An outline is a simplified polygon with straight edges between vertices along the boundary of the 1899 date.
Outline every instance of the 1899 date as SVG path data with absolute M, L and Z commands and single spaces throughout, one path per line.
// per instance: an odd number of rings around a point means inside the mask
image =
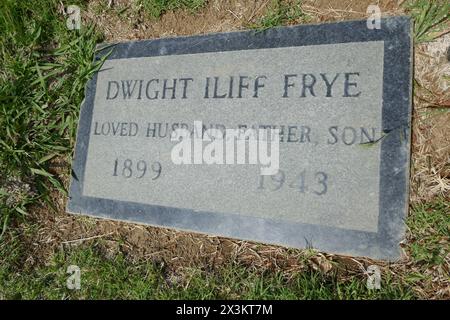
M 122 159 L 116 158 L 114 162 L 113 176 L 120 176 L 126 178 L 135 178 L 140 179 L 146 176 L 151 175 L 151 179 L 154 180 L 158 179 L 161 175 L 162 170 L 162 166 L 160 162 L 156 161 L 152 162 L 144 160 Z

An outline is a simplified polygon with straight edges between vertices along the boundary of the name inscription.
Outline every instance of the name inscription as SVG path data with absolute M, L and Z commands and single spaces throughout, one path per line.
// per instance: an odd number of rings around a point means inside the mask
M 139 79 L 113 80 L 108 81 L 106 96 L 106 100 L 125 99 L 146 99 L 150 100 L 165 99 L 188 99 L 191 95 L 192 83 L 199 80 L 203 89 L 203 99 L 232 99 L 259 98 L 267 85 L 272 81 L 282 81 L 283 92 L 279 96 L 285 98 L 296 96 L 303 98 L 308 97 L 332 97 L 339 93 L 343 97 L 357 97 L 362 93 L 357 89 L 358 85 L 357 80 L 360 74 L 359 72 L 345 72 L 332 74 L 323 73 L 317 74 L 308 73 L 302 74 L 289 74 L 283 75 L 277 79 L 269 79 L 267 75 L 257 75 L 253 76 L 243 75 L 222 77 L 216 76 L 208 76 L 204 79 L 200 80 L 190 77 L 166 79 L 155 78 L 148 80 Z M 339 92 L 333 87 L 342 87 Z

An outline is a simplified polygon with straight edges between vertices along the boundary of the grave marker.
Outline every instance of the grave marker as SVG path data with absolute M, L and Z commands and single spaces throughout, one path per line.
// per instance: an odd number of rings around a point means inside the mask
M 381 29 L 368 29 L 365 21 L 358 21 L 274 28 L 263 32 L 249 31 L 120 43 L 99 52 L 97 59 L 109 54 L 101 69 L 88 84 L 79 124 L 68 212 L 129 221 L 300 248 L 311 247 L 330 252 L 392 260 L 400 257 L 399 243 L 403 237 L 404 221 L 408 206 L 410 138 L 412 54 L 411 23 L 408 17 L 392 17 L 381 20 Z M 205 159 L 194 159 L 192 164 L 175 164 L 171 153 L 177 142 L 171 140 L 171 133 L 180 128 L 193 132 L 199 121 L 205 129 L 279 129 L 279 169 L 275 175 L 261 175 L 260 166 L 252 164 L 205 164 Z

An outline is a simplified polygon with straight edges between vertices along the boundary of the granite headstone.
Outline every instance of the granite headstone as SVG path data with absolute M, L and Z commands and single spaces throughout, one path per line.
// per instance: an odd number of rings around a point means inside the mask
M 97 54 L 96 60 L 104 60 L 102 67 L 88 83 L 80 117 L 68 207 L 70 213 L 134 222 L 301 248 L 310 247 L 329 252 L 391 260 L 401 258 L 400 242 L 404 233 L 404 220 L 408 206 L 410 139 L 412 56 L 411 22 L 408 17 L 383 18 L 379 29 L 368 28 L 366 20 L 275 28 L 264 31 L 247 31 L 119 43 L 107 46 Z M 279 130 L 279 169 L 275 175 L 260 175 L 260 167 L 250 164 L 176 164 L 170 156 L 174 146 L 171 136 L 177 128 L 192 130 L 199 120 L 205 128 L 270 128 Z

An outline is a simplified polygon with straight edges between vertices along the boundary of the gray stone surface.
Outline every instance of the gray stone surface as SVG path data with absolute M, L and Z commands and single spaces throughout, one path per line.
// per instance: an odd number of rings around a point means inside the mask
M 411 44 L 410 21 L 404 17 L 383 19 L 380 31 L 367 29 L 365 20 L 330 24 L 277 28 L 257 33 L 253 31 L 124 43 L 115 45 L 102 68 L 89 83 L 81 112 L 68 212 L 182 229 L 302 248 L 311 246 L 319 250 L 384 259 L 400 258 L 399 242 L 403 236 L 403 221 L 407 208 L 409 170 L 411 90 Z M 280 146 L 280 175 L 264 178 L 262 186 L 258 165 L 174 165 L 170 156 L 173 145 L 166 127 L 182 123 L 192 128 L 194 121 L 230 128 L 269 125 L 285 129 Z M 238 98 L 239 75 L 250 84 Z M 213 77 L 218 77 L 218 96 L 224 94 L 224 98 L 213 97 Z M 260 76 L 264 87 L 258 88 L 258 97 L 254 97 L 254 82 Z M 308 82 L 315 77 L 313 92 L 306 87 L 302 90 L 302 81 Z M 163 97 L 164 78 L 169 87 L 177 79 L 175 91 L 168 89 Z M 209 98 L 205 98 L 206 77 L 211 77 Z M 128 82 L 134 90 L 128 98 L 123 96 Z M 337 77 L 330 91 L 323 77 L 330 81 Z M 231 76 L 233 93 L 229 94 Z M 286 88 L 286 81 L 295 85 Z M 105 48 L 98 58 L 107 53 Z

